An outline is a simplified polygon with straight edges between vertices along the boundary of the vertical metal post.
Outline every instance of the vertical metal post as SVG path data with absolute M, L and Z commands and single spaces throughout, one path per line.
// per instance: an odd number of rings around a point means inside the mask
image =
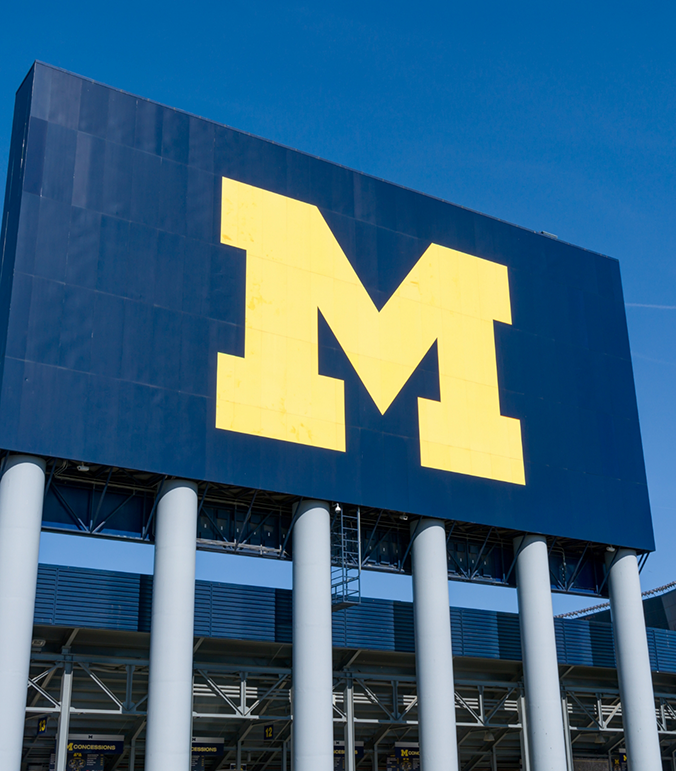
M 563 692 L 561 699 L 564 730 L 564 735 L 566 750 L 566 761 L 567 771 L 574 771 L 574 766 L 572 745 L 568 707 L 567 695 Z
M 151 623 L 148 709 L 146 739 L 146 771 L 184 771 L 190 767 L 191 743 L 196 534 L 197 514 L 197 488 L 193 482 L 173 480 L 164 484 L 157 507 L 155 543 L 155 556 Z
M 195 679 L 193 670 L 191 681 L 190 694 L 190 756 L 192 760 L 192 756 L 193 732 L 194 714 L 193 706 L 194 702 L 194 691 L 195 693 L 194 683 Z M 194 660 L 194 647 L 193 649 L 193 662 Z
M 520 739 L 520 743 L 522 759 L 522 771 L 531 771 L 529 751 L 527 733 L 528 735 L 528 725 L 526 712 L 525 699 L 524 695 L 522 693 L 518 699 L 518 710 L 521 724 Z
M 136 753 L 136 748 L 137 740 L 146 724 L 145 719 L 139 726 L 132 736 L 130 746 L 129 771 L 135 771 Z
M 57 731 L 56 742 L 56 756 L 55 771 L 66 771 L 69 728 L 71 703 L 72 703 L 72 693 L 73 671 L 71 662 L 66 662 L 61 684 L 60 709 Z
M 124 706 L 125 710 L 131 710 L 133 703 L 133 681 L 135 666 L 133 665 L 126 665 L 126 678 L 125 699 Z
M 625 741 L 630 769 L 661 769 L 661 754 L 656 719 L 654 697 L 636 552 L 629 549 L 621 549 L 606 556 L 609 573 L 608 581 L 615 648 Z
M 536 770 L 566 771 L 566 758 L 556 644 L 551 595 L 549 565 L 546 538 L 538 535 L 528 535 L 515 539 L 517 591 L 520 623 L 527 721 L 527 734 L 531 764 Z
M 445 529 L 442 521 L 434 519 L 423 519 L 410 525 L 413 542 L 411 549 L 412 559 L 416 667 L 418 691 L 419 734 L 421 767 L 433 771 L 458 771 L 458 758 L 448 582 L 448 574 Z
M 293 534 L 293 758 L 292 771 L 333 771 L 332 639 L 331 598 L 330 522 L 328 502 L 305 500 L 298 504 Z
M 129 769 L 129 771 L 135 771 L 136 751 L 136 737 L 133 737 L 130 743 Z
M 29 670 L 38 566 L 38 557 L 45 483 L 45 461 L 39 458 L 18 455 L 9 457 L 0 484 L 0 768 L 9 771 L 19 771 L 21 763 L 26 703 L 26 692 Z
M 379 761 L 379 742 L 375 742 L 373 749 L 373 771 L 378 771 Z
M 238 739 L 236 746 L 236 771 L 241 771 L 242 761 L 242 746 L 241 739 Z
M 291 729 L 289 740 L 289 752 L 291 771 L 294 771 L 294 760 L 295 756 L 294 751 L 294 738 L 293 723 L 293 719 Z
M 282 757 L 282 771 L 288 771 L 287 766 L 288 743 L 288 740 L 284 740 L 283 744 Z
M 355 735 L 354 712 L 354 687 L 352 678 L 348 677 L 344 695 L 346 718 L 344 736 L 345 758 L 345 771 L 355 771 L 356 760 L 355 759 Z

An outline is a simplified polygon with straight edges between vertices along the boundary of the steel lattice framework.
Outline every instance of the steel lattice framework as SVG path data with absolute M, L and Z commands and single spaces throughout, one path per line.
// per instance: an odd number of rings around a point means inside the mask
M 125 752 L 112 767 L 121 771 L 140 766 L 144 750 L 148 671 L 147 634 L 42 627 L 35 630 L 45 644 L 33 652 L 28 690 L 24 760 L 44 760 L 53 749 L 57 719 L 62 708 L 65 678 L 71 677 L 70 719 L 72 732 L 125 734 Z M 230 763 L 245 762 L 248 771 L 279 771 L 288 767 L 293 709 L 290 645 L 197 638 L 195 644 L 193 699 L 193 736 L 221 736 L 225 742 L 225 755 L 210 760 L 209 770 L 230 769 Z M 414 663 L 412 654 L 334 648 L 333 700 L 335 737 L 342 740 L 352 729 L 354 740 L 364 742 L 365 754 L 358 764 L 359 769 L 383 768 L 396 742 L 417 740 L 418 713 Z M 457 658 L 455 698 L 462 769 L 517 768 L 526 751 L 523 744 L 524 690 L 519 662 Z M 606 757 L 623 747 L 622 714 L 615 670 L 586 667 L 568 667 L 561 670 L 561 700 L 567 724 L 568 753 L 572 757 Z M 655 707 L 664 759 L 673 759 L 676 748 L 676 675 L 655 674 Z M 36 721 L 48 717 L 48 733 L 35 737 Z M 265 741 L 264 727 L 274 725 L 274 741 Z
M 157 493 L 165 477 L 161 475 L 52 459 L 48 468 L 43 529 L 86 535 L 148 542 L 153 540 Z M 297 497 L 258 490 L 202 482 L 199 486 L 199 509 L 197 548 L 204 550 L 286 560 L 292 558 L 292 530 Z M 508 586 L 515 586 L 514 531 L 450 521 L 447 525 L 448 575 L 450 580 Z M 361 507 L 359 514 L 360 569 L 396 573 L 411 573 L 409 513 Z M 553 591 L 607 597 L 606 572 L 604 566 L 605 545 L 553 537 L 549 542 L 550 579 Z M 344 504 L 339 511 L 352 521 L 357 521 L 357 508 Z M 344 560 L 334 552 L 334 567 L 343 568 Z

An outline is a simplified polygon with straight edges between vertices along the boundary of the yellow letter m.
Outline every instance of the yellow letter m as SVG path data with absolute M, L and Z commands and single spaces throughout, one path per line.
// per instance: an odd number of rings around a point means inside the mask
M 224 177 L 222 189 L 221 243 L 246 250 L 245 356 L 218 354 L 216 428 L 342 452 L 346 452 L 344 381 L 318 374 L 318 314 L 320 310 L 381 414 L 385 413 L 434 342 L 438 349 L 440 401 L 418 397 L 418 411 L 421 466 L 525 485 L 520 421 L 500 414 L 494 328 L 494 320 L 511 324 L 507 267 L 432 243 L 379 312 L 317 207 Z

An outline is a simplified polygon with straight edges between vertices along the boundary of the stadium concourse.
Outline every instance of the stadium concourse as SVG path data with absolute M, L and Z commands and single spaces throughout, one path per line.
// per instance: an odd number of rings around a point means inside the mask
M 23 769 L 47 771 L 55 746 L 60 707 L 66 697 L 71 706 L 69 735 L 83 746 L 101 745 L 107 737 L 111 749 L 104 754 L 89 753 L 91 768 L 142 770 L 144 763 L 152 577 L 82 569 L 40 565 L 23 752 Z M 197 581 L 193 702 L 193 769 L 241 769 L 254 771 L 290 769 L 292 696 L 291 687 L 291 597 L 289 591 Z M 333 676 L 335 768 L 345 769 L 344 746 L 356 745 L 353 769 L 391 771 L 417 768 L 418 729 L 412 608 L 409 603 L 363 599 L 361 604 L 333 613 Z M 465 770 L 530 769 L 523 732 L 524 692 L 518 617 L 513 614 L 464 609 L 451 609 L 456 687 L 455 703 L 461 769 Z M 567 721 L 567 767 L 573 771 L 603 771 L 626 768 L 622 716 L 610 623 L 601 607 L 585 617 L 555 619 L 562 703 Z M 645 600 L 649 646 L 664 770 L 676 770 L 676 589 Z

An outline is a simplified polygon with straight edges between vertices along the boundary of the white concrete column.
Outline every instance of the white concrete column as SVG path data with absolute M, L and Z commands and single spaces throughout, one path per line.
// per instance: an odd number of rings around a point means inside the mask
M 174 480 L 165 483 L 161 491 L 156 514 L 154 571 L 151 625 L 148 710 L 146 740 L 146 771 L 188 771 L 191 760 L 191 741 L 196 536 L 197 514 L 197 487 L 192 481 Z
M 0 484 L 0 768 L 9 771 L 19 771 L 21 762 L 27 692 L 37 579 L 39 546 L 45 483 L 45 460 L 36 457 L 15 455 L 8 457 Z
M 538 535 L 528 535 L 515 539 L 514 546 L 517 553 L 516 572 L 525 693 L 527 736 L 530 766 L 538 771 L 567 771 L 562 708 L 550 583 L 550 576 L 546 538 Z
M 299 502 L 293 534 L 293 722 L 292 765 L 293 771 L 333 771 L 332 642 L 330 558 L 330 526 L 329 505 L 323 501 L 306 500 Z
M 413 542 L 411 550 L 412 558 L 416 669 L 418 693 L 419 734 L 421 771 L 458 771 L 458 760 L 453 669 L 445 528 L 441 520 L 423 519 L 411 524 Z
M 608 580 L 615 647 L 625 740 L 629 768 L 633 771 L 645 771 L 662 768 L 655 709 L 655 705 L 637 560 L 635 551 L 628 549 L 619 549 L 613 553 L 608 553 L 609 576 Z

